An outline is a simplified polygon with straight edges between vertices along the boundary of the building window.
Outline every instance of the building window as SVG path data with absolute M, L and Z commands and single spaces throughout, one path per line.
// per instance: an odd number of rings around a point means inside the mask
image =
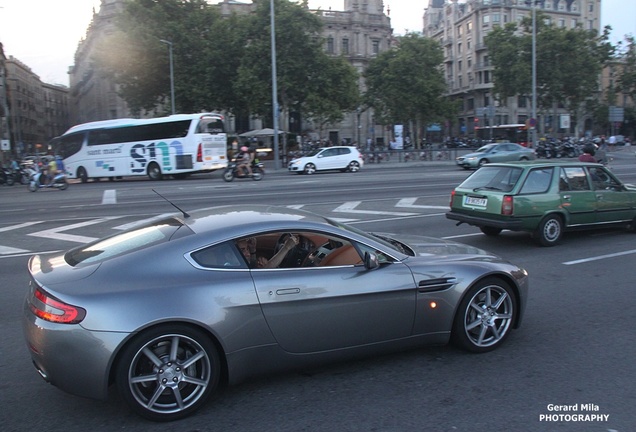
M 589 13 L 594 12 L 594 3 L 590 2 L 588 6 L 588 11 L 591 12 Z
M 518 97 L 518 101 L 517 103 L 519 108 L 526 108 L 527 106 L 527 97 L 525 96 L 520 96 Z
M 458 72 L 461 72 L 462 70 L 462 62 L 461 60 L 457 62 L 458 66 Z
M 334 41 L 333 37 L 328 37 L 327 40 L 327 53 L 332 54 L 334 53 Z
M 466 29 L 467 33 L 471 32 L 472 30 L 472 22 L 470 21 L 466 23 Z
M 558 26 L 564 28 L 565 26 L 565 19 L 561 18 L 558 21 Z
M 347 38 L 343 38 L 342 43 L 342 54 L 347 55 L 349 54 L 349 41 Z
M 573 18 L 572 20 L 571 18 L 571 28 L 574 29 L 576 28 L 578 24 L 577 19 Z
M 482 18 L 482 22 L 483 26 L 488 26 L 490 22 L 490 15 L 484 15 Z
M 457 46 L 457 53 L 460 54 L 462 53 L 462 43 L 458 43 Z
M 380 49 L 380 41 L 376 39 L 372 41 L 372 53 L 375 55 L 379 54 Z

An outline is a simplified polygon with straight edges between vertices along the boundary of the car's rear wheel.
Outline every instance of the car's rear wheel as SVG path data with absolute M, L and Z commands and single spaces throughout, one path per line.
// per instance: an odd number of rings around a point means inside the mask
M 312 163 L 307 163 L 304 168 L 304 173 L 310 175 L 315 173 L 316 171 L 316 166 Z
M 151 329 L 138 335 L 123 349 L 116 371 L 116 381 L 119 392 L 132 409 L 140 415 L 152 421 L 170 421 L 185 417 L 201 407 L 218 386 L 220 377 L 220 365 L 219 356 L 213 343 L 207 335 L 200 330 L 183 325 L 168 325 Z
M 548 247 L 556 245 L 562 238 L 564 226 L 562 218 L 557 215 L 548 215 L 540 223 L 535 233 L 535 236 L 540 245 Z
M 493 227 L 485 226 L 479 228 L 482 232 L 482 233 L 488 236 L 496 236 L 500 234 L 502 230 L 503 229 Z
M 498 347 L 507 338 L 516 317 L 516 298 L 510 286 L 502 280 L 495 278 L 488 278 L 479 282 L 470 288 L 462 300 L 455 318 L 452 333 L 452 340 L 458 346 L 469 351 L 478 353 L 490 351 Z
M 354 173 L 359 171 L 360 169 L 360 163 L 356 161 L 351 161 L 348 166 L 348 171 Z

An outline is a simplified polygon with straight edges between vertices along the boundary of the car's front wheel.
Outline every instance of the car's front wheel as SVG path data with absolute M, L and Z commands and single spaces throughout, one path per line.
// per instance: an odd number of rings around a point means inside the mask
M 183 325 L 168 325 L 151 329 L 138 335 L 124 348 L 116 370 L 116 381 L 119 392 L 132 409 L 140 415 L 152 421 L 172 421 L 189 415 L 202 406 L 219 385 L 220 373 L 220 362 L 216 348 L 208 336 L 200 330 Z
M 357 161 L 351 161 L 348 166 L 348 171 L 354 173 L 359 171 L 360 169 L 360 163 Z
M 490 162 L 486 159 L 480 159 L 478 163 L 478 167 L 482 167 Z
M 315 173 L 316 171 L 316 166 L 312 163 L 307 163 L 304 168 L 304 173 L 310 175 Z
M 512 328 L 516 315 L 516 299 L 510 286 L 502 280 L 495 278 L 486 278 L 470 288 L 462 300 L 455 318 L 452 333 L 452 340 L 458 346 L 469 351 L 478 353 L 490 351 L 498 347 L 507 337 Z
M 556 245 L 562 238 L 564 226 L 562 218 L 557 215 L 548 215 L 540 223 L 535 233 L 535 236 L 540 245 L 548 247 Z

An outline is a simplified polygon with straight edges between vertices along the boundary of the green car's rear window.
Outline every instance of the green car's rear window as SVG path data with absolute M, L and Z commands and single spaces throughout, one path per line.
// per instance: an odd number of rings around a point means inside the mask
M 179 237 L 193 233 L 190 229 L 175 218 L 170 218 L 151 223 L 110 236 L 95 241 L 71 250 L 65 254 L 65 261 L 72 266 L 76 266 L 79 264 L 91 264 L 128 253 L 146 248 L 159 243 L 166 242 L 175 237 L 175 234 Z
M 462 183 L 458 188 L 465 189 L 470 189 L 474 191 L 485 190 L 491 190 L 509 192 L 514 188 L 522 173 L 523 169 L 519 167 L 497 166 L 486 166 L 479 169 L 475 172 Z

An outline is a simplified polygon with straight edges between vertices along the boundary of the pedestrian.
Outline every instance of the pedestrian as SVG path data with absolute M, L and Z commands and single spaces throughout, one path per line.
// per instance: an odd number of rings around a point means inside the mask
M 592 144 L 588 144 L 586 145 L 585 145 L 583 150 L 583 154 L 580 155 L 578 159 L 582 162 L 597 162 L 597 161 L 594 156 L 595 154 L 595 146 Z

